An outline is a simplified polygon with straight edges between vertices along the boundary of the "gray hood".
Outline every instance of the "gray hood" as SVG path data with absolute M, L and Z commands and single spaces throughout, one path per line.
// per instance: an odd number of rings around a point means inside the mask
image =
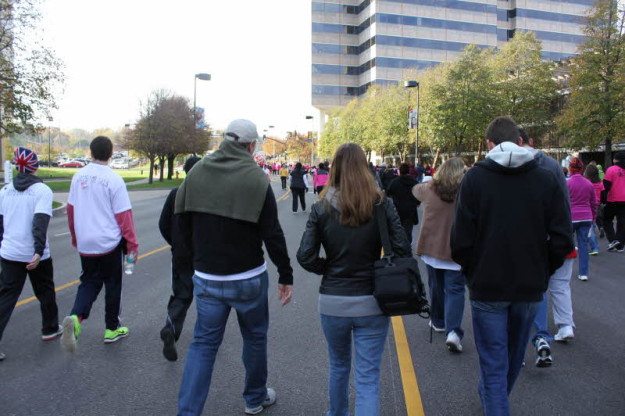
M 335 187 L 330 187 L 327 192 L 325 196 L 325 200 L 330 203 L 330 205 L 340 212 L 340 204 L 339 193 Z
M 504 142 L 498 145 L 497 145 L 486 155 L 486 159 L 489 159 L 503 167 L 510 168 L 518 168 L 534 160 L 534 154 L 528 150 L 511 142 Z
M 16 190 L 22 192 L 32 185 L 36 183 L 43 183 L 42 179 L 32 174 L 24 173 L 20 173 L 13 178 L 13 185 Z

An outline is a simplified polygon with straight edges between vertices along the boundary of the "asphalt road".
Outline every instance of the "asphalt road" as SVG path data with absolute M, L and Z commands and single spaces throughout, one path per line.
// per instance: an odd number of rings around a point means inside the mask
M 76 354 L 70 355 L 61 350 L 58 341 L 44 343 L 39 340 L 40 316 L 38 301 L 26 302 L 15 309 L 0 346 L 8 358 L 0 364 L 0 415 L 174 415 L 187 347 L 191 340 L 195 311 L 191 308 L 179 347 L 180 361 L 171 364 L 162 357 L 159 331 L 164 323 L 166 306 L 169 295 L 169 249 L 157 251 L 166 245 L 158 233 L 157 221 L 167 191 L 133 191 L 131 195 L 142 255 L 134 275 L 124 278 L 122 323 L 130 328 L 130 336 L 109 346 L 103 343 L 104 319 L 102 299 L 96 302 L 90 319 L 85 321 Z M 552 345 L 554 366 L 545 370 L 534 367 L 534 352 L 528 347 L 527 366 L 522 373 L 511 396 L 513 415 L 625 415 L 625 333 L 619 324 L 625 313 L 625 254 L 603 253 L 592 259 L 588 282 L 572 281 L 576 338 L 568 345 Z M 291 214 L 291 201 L 289 197 L 278 202 L 279 213 L 295 272 L 294 301 L 284 308 L 279 305 L 276 295 L 277 275 L 269 259 L 270 285 L 269 384 L 277 390 L 278 403 L 263 413 L 269 415 L 322 415 L 326 408 L 327 351 L 316 310 L 319 277 L 301 270 L 294 258 L 308 214 Z M 420 396 L 425 415 L 481 415 L 477 392 L 477 355 L 473 344 L 469 307 L 465 310 L 463 354 L 451 354 L 445 349 L 443 334 L 434 334 L 434 342 L 430 345 L 427 321 L 413 316 L 403 318 L 412 362 L 400 361 L 394 335 L 390 332 L 383 362 L 381 389 L 382 416 L 407 415 L 407 408 L 401 375 L 415 371 L 419 389 L 408 389 L 409 403 Z M 241 396 L 244 373 L 241 361 L 241 339 L 235 319 L 232 315 L 218 357 L 204 415 L 242 415 L 244 404 Z M 52 218 L 49 236 L 54 261 L 56 286 L 63 287 L 56 295 L 61 319 L 72 307 L 80 270 L 78 256 L 71 246 L 65 216 Z M 19 300 L 26 301 L 33 295 L 28 284 Z M 278 199 L 283 194 L 278 183 L 272 183 Z M 313 202 L 313 194 L 307 194 L 307 201 Z M 411 410 L 409 416 L 421 414 Z

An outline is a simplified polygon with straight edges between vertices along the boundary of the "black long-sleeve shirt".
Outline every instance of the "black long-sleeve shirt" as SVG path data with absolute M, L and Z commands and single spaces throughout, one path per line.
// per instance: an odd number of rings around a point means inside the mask
M 176 215 L 179 230 L 182 234 L 185 247 L 193 256 L 194 269 L 204 273 L 218 275 L 228 275 L 242 273 L 261 266 L 264 262 L 264 253 L 262 247 L 264 242 L 270 258 L 277 267 L 279 275 L 279 283 L 289 285 L 293 284 L 293 273 L 287 249 L 285 238 L 278 219 L 276 199 L 269 184 L 261 213 L 257 223 L 234 219 L 207 213 L 192 212 Z

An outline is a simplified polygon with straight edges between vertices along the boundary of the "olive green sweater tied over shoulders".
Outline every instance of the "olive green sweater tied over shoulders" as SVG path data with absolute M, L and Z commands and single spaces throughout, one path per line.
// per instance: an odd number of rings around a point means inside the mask
M 257 223 L 267 194 L 268 182 L 266 176 L 257 165 L 253 158 L 241 144 L 232 141 L 224 140 L 217 151 L 205 157 L 194 166 L 188 174 L 177 192 L 175 204 L 175 213 L 197 212 L 212 214 L 234 219 Z

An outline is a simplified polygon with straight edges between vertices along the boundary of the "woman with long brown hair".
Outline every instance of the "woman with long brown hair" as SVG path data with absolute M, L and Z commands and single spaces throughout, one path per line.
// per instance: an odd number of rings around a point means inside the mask
M 383 315 L 373 295 L 373 274 L 374 262 L 380 258 L 382 245 L 375 212 L 376 206 L 381 204 L 385 212 L 392 246 L 396 255 L 408 258 L 411 254 L 407 238 L 391 200 L 382 196 L 369 170 L 364 152 L 356 143 L 345 143 L 337 149 L 331 166 L 329 179 L 321 194 L 318 202 L 313 205 L 297 255 L 298 261 L 304 269 L 323 276 L 320 287 L 319 304 L 321 323 L 328 345 L 330 362 L 329 383 L 329 405 L 328 416 L 343 416 L 349 414 L 349 382 L 351 366 L 352 342 L 355 347 L 355 380 L 356 394 L 355 415 L 380 415 L 379 392 L 380 365 L 389 325 L 389 318 Z M 318 256 L 322 245 L 326 254 L 325 258 Z
M 431 315 L 430 326 L 437 332 L 447 332 L 446 345 L 451 352 L 462 352 L 461 340 L 464 333 L 461 327 L 464 309 L 465 293 L 465 279 L 460 266 L 451 259 L 450 235 L 454 214 L 454 205 L 456 194 L 465 171 L 465 164 L 461 158 L 455 157 L 446 161 L 435 174 L 431 181 L 417 185 L 413 189 L 413 195 L 423 203 L 423 216 L 416 251 L 427 267 L 430 293 Z

